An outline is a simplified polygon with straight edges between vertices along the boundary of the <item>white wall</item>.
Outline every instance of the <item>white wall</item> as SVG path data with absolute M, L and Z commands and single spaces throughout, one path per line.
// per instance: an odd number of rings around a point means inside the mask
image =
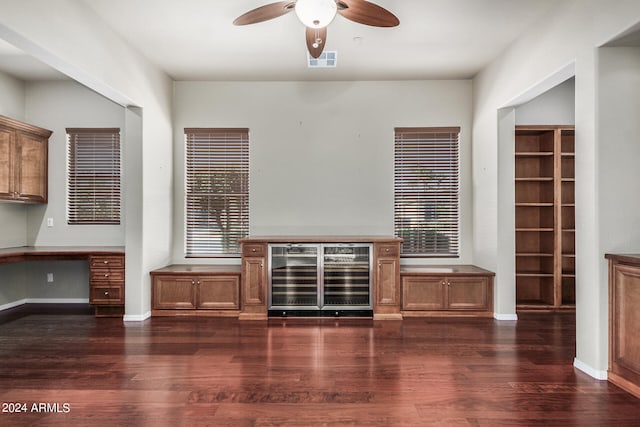
M 16 304 L 22 303 L 29 295 L 28 283 L 26 277 L 26 263 L 17 263 L 15 264 L 10 264 L 0 265 L 0 310 L 14 306 Z
M 470 177 L 471 81 L 407 81 L 400 82 L 175 82 L 174 87 L 174 157 L 174 262 L 188 262 L 184 257 L 184 127 L 248 127 L 250 135 L 250 235 L 393 235 L 393 211 L 394 127 L 427 126 L 461 126 L 461 258 L 450 262 L 471 262 L 471 204 Z
M 640 158 L 640 73 L 640 47 L 608 47 L 599 49 L 598 73 L 599 95 L 598 103 L 599 119 L 599 149 L 598 153 L 600 202 L 599 207 L 601 247 L 604 252 L 621 253 L 640 253 L 640 197 L 638 197 L 638 185 L 640 181 L 640 169 L 638 165 Z M 601 281 L 606 281 L 606 270 L 601 269 Z M 600 290 L 605 293 L 606 288 Z
M 566 81 L 556 86 L 539 96 L 524 104 L 517 106 L 516 111 L 516 125 L 571 125 L 575 124 L 575 79 L 571 78 Z
M 513 140 L 508 138 L 498 138 L 498 112 L 505 107 L 518 105 L 529 100 L 569 77 L 566 72 L 575 70 L 576 109 L 575 114 L 577 154 L 576 159 L 576 204 L 577 302 L 576 317 L 577 325 L 576 366 L 596 377 L 606 376 L 607 358 L 607 321 L 606 300 L 602 291 L 606 288 L 604 252 L 600 244 L 602 233 L 606 234 L 611 225 L 600 220 L 598 211 L 602 194 L 597 181 L 600 173 L 607 173 L 597 161 L 601 141 L 597 133 L 597 46 L 640 21 L 640 3 L 633 1 L 574 0 L 561 4 L 543 20 L 535 25 L 474 79 L 473 169 L 474 209 L 474 260 L 500 272 L 509 269 L 504 264 L 512 263 L 513 249 L 511 238 L 498 241 L 498 218 L 509 215 L 513 200 L 509 185 L 496 185 L 512 180 L 512 165 L 506 159 L 512 158 Z M 496 298 L 502 307 L 515 306 L 505 299 L 512 299 L 513 275 L 499 274 L 496 278 Z
M 4 73 L 0 72 L 0 92 L 2 95 L 0 98 L 0 115 L 12 118 L 17 120 L 24 121 L 25 111 L 25 89 L 23 81 L 15 78 Z
M 6 202 L 0 202 L 0 248 L 5 247 L 9 247 L 22 246 L 26 245 L 27 233 L 27 228 L 26 205 Z M 12 118 L 17 120 L 24 121 L 25 109 L 25 89 L 24 82 L 8 75 L 0 72 L 0 111 L 0 115 Z
M 83 245 L 124 246 L 124 224 L 92 226 L 86 225 L 68 225 L 66 219 L 67 159 L 67 148 L 66 127 L 118 128 L 124 133 L 125 118 L 124 108 L 76 82 L 70 81 L 49 81 L 47 82 L 29 82 L 26 86 L 26 118 L 28 122 L 33 123 L 53 131 L 49 141 L 49 180 L 48 184 L 49 198 L 48 204 L 30 206 L 28 210 L 28 244 L 42 246 Z M 54 227 L 47 227 L 47 218 L 53 218 Z

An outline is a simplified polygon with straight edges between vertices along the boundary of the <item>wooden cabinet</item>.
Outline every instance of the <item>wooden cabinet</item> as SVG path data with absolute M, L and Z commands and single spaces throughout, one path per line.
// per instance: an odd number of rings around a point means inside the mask
M 125 291 L 125 259 L 124 255 L 90 255 L 89 260 L 90 292 L 89 302 L 94 306 L 96 316 L 120 316 L 124 314 Z
M 178 314 L 232 316 L 236 316 L 240 308 L 240 266 L 232 265 L 171 265 L 151 272 L 152 284 L 152 315 L 174 315 Z
M 38 127 L 0 116 L 0 200 L 27 203 L 46 203 L 48 191 L 48 139 L 52 132 Z
M 606 257 L 609 261 L 609 357 L 608 380 L 613 383 L 640 398 L 640 341 L 637 337 L 640 337 L 640 254 L 632 255 L 623 255 L 607 254 Z
M 518 310 L 542 310 L 575 309 L 575 217 L 574 130 L 572 126 L 517 126 L 515 141 L 515 198 L 516 270 L 516 301 Z
M 264 242 L 242 242 L 242 312 L 239 317 L 246 320 L 255 319 L 266 319 L 268 311 L 267 302 L 267 244 Z
M 268 260 L 268 244 L 317 244 L 360 243 L 373 244 L 373 311 L 375 319 L 401 319 L 400 266 L 400 245 L 402 239 L 390 236 L 264 236 L 258 237 L 254 236 L 241 239 L 242 247 L 242 283 L 241 288 L 242 302 L 240 318 L 245 320 L 258 319 L 268 319 L 268 293 L 269 289 Z
M 457 265 L 453 266 L 427 266 L 419 267 L 405 266 L 401 268 L 402 302 L 403 315 L 407 317 L 416 316 L 456 316 L 463 315 L 489 317 L 493 317 L 493 281 L 494 273 L 474 266 L 466 265 Z
M 374 318 L 380 319 L 385 318 L 391 319 L 395 318 L 402 319 L 400 301 L 401 303 L 400 284 L 400 241 L 394 242 L 384 242 L 374 243 Z

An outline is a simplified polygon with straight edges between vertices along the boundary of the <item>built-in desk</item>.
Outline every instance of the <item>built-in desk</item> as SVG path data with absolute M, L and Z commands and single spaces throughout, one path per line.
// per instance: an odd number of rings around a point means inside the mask
M 94 307 L 96 316 L 122 316 L 124 312 L 125 276 L 125 252 L 124 247 L 78 246 L 25 246 L 0 249 L 0 264 L 5 264 L 30 261 L 88 260 L 89 264 L 89 279 L 90 295 L 89 301 Z

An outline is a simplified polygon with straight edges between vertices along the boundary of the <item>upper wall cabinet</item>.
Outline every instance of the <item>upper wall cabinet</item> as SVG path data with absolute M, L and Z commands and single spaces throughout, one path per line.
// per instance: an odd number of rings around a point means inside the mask
M 0 201 L 8 201 L 26 203 L 47 203 L 48 162 L 48 140 L 52 132 L 48 130 L 5 117 L 0 115 Z

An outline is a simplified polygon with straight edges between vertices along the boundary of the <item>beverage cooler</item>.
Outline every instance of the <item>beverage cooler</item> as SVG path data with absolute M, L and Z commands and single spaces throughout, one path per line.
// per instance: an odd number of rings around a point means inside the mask
M 269 245 L 269 316 L 372 316 L 372 244 L 273 244 Z

